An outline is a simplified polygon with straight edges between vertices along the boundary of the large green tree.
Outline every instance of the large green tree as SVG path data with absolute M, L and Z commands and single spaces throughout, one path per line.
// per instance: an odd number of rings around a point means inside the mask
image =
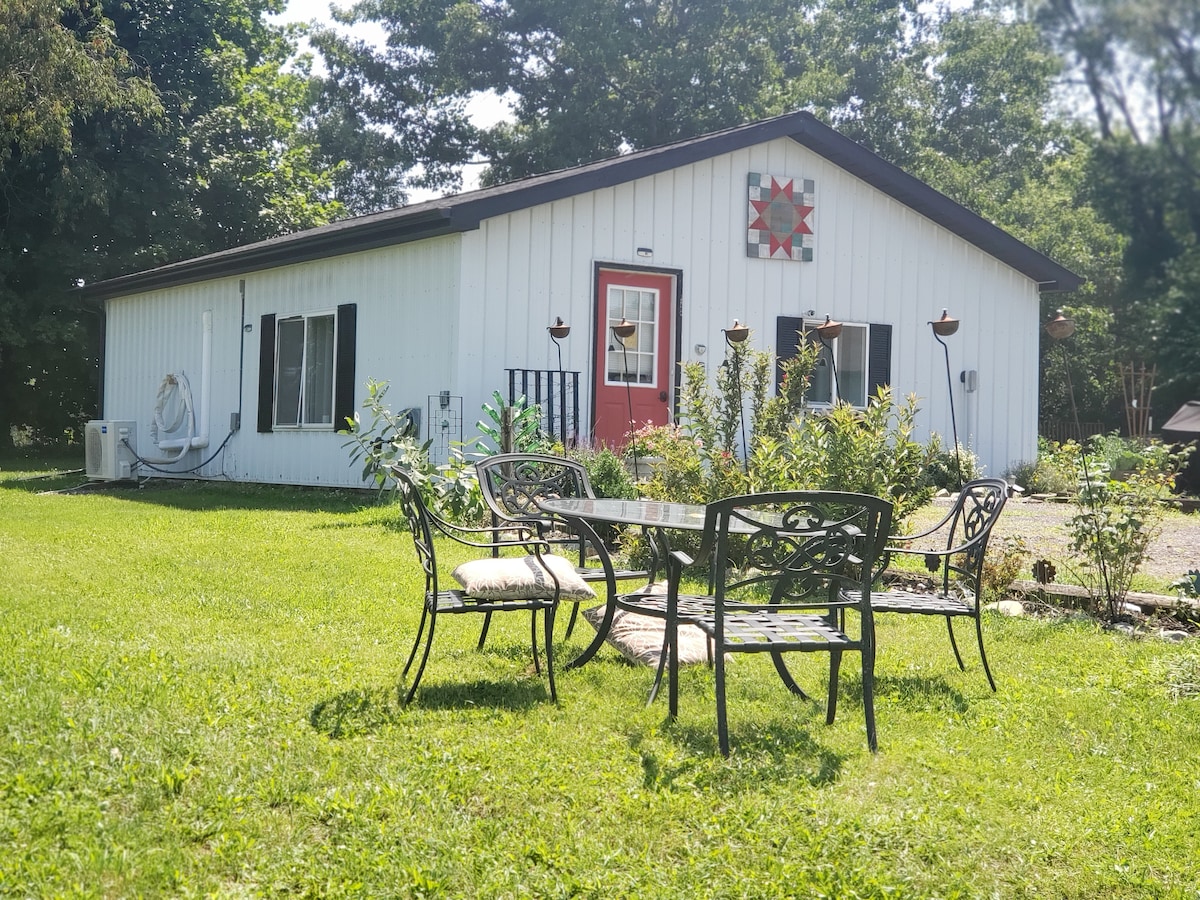
M 418 86 L 444 99 L 446 112 L 461 112 L 460 102 L 480 90 L 510 99 L 512 119 L 454 147 L 464 158 L 473 152 L 490 164 L 483 181 L 493 183 L 566 167 L 693 136 L 802 107 L 817 111 L 843 130 L 903 164 L 918 150 L 929 95 L 923 24 L 928 21 L 909 0 L 807 0 L 745 0 L 733 4 L 711 0 L 507 0 L 359 0 L 346 21 L 381 26 L 389 37 L 382 52 L 349 39 L 322 37 L 321 49 L 335 51 L 336 80 L 349 89 L 364 117 L 378 127 L 406 132 L 410 125 L 394 118 L 396 85 L 413 92 Z
M 278 0 L 16 0 L 0 9 L 0 185 L 0 444 L 9 441 L 14 424 L 45 441 L 63 437 L 95 411 L 99 311 L 85 308 L 71 290 L 77 285 L 325 222 L 341 209 L 331 198 L 330 174 L 321 170 L 315 140 L 302 124 L 311 104 L 311 83 L 304 73 L 283 69 L 295 47 L 264 15 L 280 6 Z
M 67 236 L 76 217 L 104 206 L 105 174 L 89 154 L 79 132 L 104 120 L 111 134 L 120 135 L 155 122 L 162 113 L 154 87 L 115 39 L 112 23 L 101 15 L 100 5 L 83 0 L 11 0 L 0 7 L 0 448 L 11 440 L 11 424 L 30 424 L 46 435 L 71 428 L 95 396 L 86 386 L 94 357 L 87 345 L 88 330 L 69 295 L 71 268 L 64 259 L 77 255 Z
M 1159 387 L 1155 395 L 1155 418 L 1160 422 L 1185 400 L 1200 398 L 1200 210 L 1200 7 L 1192 0 L 1044 0 L 1037 19 L 1069 64 L 1066 88 L 1079 102 L 1095 138 L 1087 188 L 1090 201 L 1125 238 L 1122 283 L 1110 303 L 1119 356 L 1125 361 L 1157 366 Z

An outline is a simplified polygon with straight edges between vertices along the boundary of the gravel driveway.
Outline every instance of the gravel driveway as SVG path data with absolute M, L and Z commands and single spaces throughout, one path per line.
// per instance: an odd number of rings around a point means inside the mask
M 1070 556 L 1068 532 L 1064 523 L 1077 512 L 1074 504 L 1013 497 L 1009 500 L 995 527 L 997 536 L 1014 535 L 1023 537 L 1032 554 L 1032 560 L 1047 558 L 1057 565 Z M 1140 573 L 1169 583 L 1184 575 L 1189 570 L 1200 569 L 1200 513 L 1183 514 L 1172 510 L 1163 521 L 1161 532 L 1151 544 L 1149 558 L 1142 563 Z M 920 530 L 935 523 L 949 508 L 949 499 L 937 498 L 933 504 L 914 515 L 911 520 L 912 530 Z M 1032 572 L 1025 572 L 1022 577 L 1032 578 Z

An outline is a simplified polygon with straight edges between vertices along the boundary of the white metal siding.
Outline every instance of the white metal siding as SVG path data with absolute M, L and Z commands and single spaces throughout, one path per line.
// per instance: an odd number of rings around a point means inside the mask
M 165 373 L 186 369 L 198 392 L 201 318 L 206 308 L 214 311 L 212 449 L 226 436 L 230 413 L 242 409 L 242 428 L 202 474 L 268 482 L 357 485 L 341 436 L 330 432 L 256 432 L 260 316 L 322 311 L 350 301 L 358 305 L 356 379 L 360 404 L 367 378 L 390 381 L 389 406 L 428 408 L 428 398 L 442 390 L 463 398 L 464 437 L 472 438 L 482 403 L 506 387 L 505 368 L 552 369 L 558 360 L 545 326 L 560 315 L 573 329 L 562 345 L 564 368 L 581 372 L 581 414 L 590 413 L 595 265 L 602 262 L 682 271 L 682 334 L 678 336 L 685 358 L 719 364 L 724 350 L 721 330 L 737 318 L 752 326 L 754 347 L 773 350 L 777 316 L 813 313 L 845 321 L 892 324 L 892 383 L 899 394 L 915 392 L 921 401 L 918 435 L 951 433 L 944 358 L 927 323 L 947 308 L 963 325 L 948 341 L 960 439 L 976 449 L 991 475 L 1036 454 L 1038 291 L 1031 280 L 800 145 L 784 138 L 626 183 L 485 220 L 477 231 L 247 274 L 245 322 L 252 330 L 243 332 L 237 277 L 109 301 L 105 416 L 139 421 L 139 449 L 149 445 L 148 425 L 157 387 Z M 816 196 L 814 261 L 756 260 L 745 255 L 748 172 L 814 179 Z M 979 391 L 968 396 L 958 378 L 963 370 L 978 370 Z M 242 393 L 238 396 L 239 352 L 243 350 Z M 189 454 L 192 466 L 210 452 Z
M 563 344 L 563 367 L 582 372 L 582 388 L 588 392 L 593 340 L 593 267 L 596 262 L 683 270 L 682 346 L 685 357 L 718 363 L 724 348 L 721 330 L 737 318 L 753 326 L 753 346 L 773 350 L 776 316 L 814 313 L 845 321 L 887 323 L 893 325 L 892 382 L 898 394 L 916 393 L 920 401 L 919 435 L 951 434 L 944 356 L 927 323 L 947 308 L 963 325 L 948 341 L 960 440 L 977 451 L 990 474 L 1000 475 L 1010 463 L 1036 454 L 1038 295 L 1036 283 L 806 148 L 783 138 L 632 182 L 499 217 L 463 236 L 461 352 L 458 383 L 468 414 L 502 384 L 505 367 L 551 368 L 558 363 L 544 327 L 560 315 L 573 329 Z M 756 260 L 745 255 L 748 172 L 814 179 L 816 192 L 814 261 Z M 968 396 L 959 377 L 968 368 L 979 372 L 979 391 Z M 638 247 L 652 248 L 652 258 L 639 257 Z M 699 343 L 708 349 L 702 358 L 694 352 Z M 580 403 L 586 417 L 591 397 Z
M 238 355 L 241 327 L 237 278 L 194 284 L 138 296 L 111 300 L 107 304 L 104 386 L 104 418 L 129 420 L 137 422 L 137 451 L 144 457 L 174 457 L 177 451 L 159 452 L 150 438 L 158 389 L 166 374 L 187 376 L 199 418 L 201 405 L 209 403 L 209 448 L 191 450 L 178 464 L 164 467 L 174 471 L 189 470 L 208 459 L 228 433 L 231 412 L 237 412 Z M 202 384 L 203 313 L 211 309 L 213 319 L 211 398 L 204 398 Z M 199 476 L 234 475 L 232 454 L 227 444 L 225 460 L 218 458 L 192 474 Z
M 206 308 L 214 311 L 211 447 L 193 451 L 171 470 L 190 468 L 208 457 L 229 433 L 230 414 L 239 410 L 239 352 L 244 350 L 241 370 L 241 429 L 229 439 L 224 451 L 196 474 L 270 483 L 360 486 L 360 467 L 350 467 L 345 436 L 330 430 L 287 430 L 261 434 L 256 431 L 261 316 L 268 313 L 280 317 L 334 309 L 341 303 L 357 303 L 356 408 L 360 408 L 368 378 L 390 382 L 387 401 L 393 408 L 415 406 L 426 409 L 428 395 L 451 387 L 452 350 L 457 345 L 456 308 L 459 237 L 453 236 L 246 274 L 246 308 L 243 322 L 238 277 L 190 285 L 109 301 L 105 382 L 105 417 L 137 419 L 139 452 L 146 455 L 157 387 L 164 373 L 187 370 L 198 404 L 200 400 L 201 315 Z

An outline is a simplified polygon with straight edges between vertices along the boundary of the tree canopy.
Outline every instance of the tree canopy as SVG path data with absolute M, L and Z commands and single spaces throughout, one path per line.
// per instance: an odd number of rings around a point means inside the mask
M 1088 279 L 1077 297 L 1046 297 L 1044 314 L 1063 304 L 1079 314 L 1075 383 L 1084 419 L 1121 422 L 1115 364 L 1135 360 L 1160 367 L 1159 419 L 1200 392 L 1200 79 L 1196 41 L 1200 8 L 1189 0 L 980 0 L 969 10 L 894 0 L 361 0 L 309 35 L 317 59 L 297 55 L 300 30 L 270 24 L 285 0 L 7 0 L 0 15 L 0 442 L 19 424 L 41 439 L 71 432 L 94 405 L 95 346 L 88 324 L 95 321 L 69 292 L 74 285 L 401 204 L 413 188 L 456 189 L 466 162 L 486 162 L 485 184 L 580 164 L 803 107 Z M 485 129 L 471 122 L 467 103 L 482 91 L 509 98 L 510 119 Z M 1050 377 L 1042 401 L 1046 416 L 1067 416 L 1064 378 Z M 387 40 L 377 46 L 345 29 L 357 23 L 381 27 Z M 1042 367 L 1053 375 L 1061 355 L 1045 353 Z

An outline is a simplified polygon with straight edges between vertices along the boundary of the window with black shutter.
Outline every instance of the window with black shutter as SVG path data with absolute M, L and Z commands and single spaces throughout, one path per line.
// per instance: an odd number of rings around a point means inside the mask
M 261 318 L 258 412 L 258 430 L 262 432 L 302 429 L 342 429 L 354 411 L 356 328 L 356 304 L 343 304 L 333 311 L 288 315 L 267 314 Z
M 829 406 L 837 398 L 862 409 L 879 386 L 890 383 L 891 325 L 845 322 L 838 337 L 821 346 L 821 352 L 813 372 L 807 398 L 814 407 Z M 777 391 L 782 375 L 781 362 L 794 357 L 798 351 L 801 334 L 812 344 L 820 344 L 815 329 L 824 320 L 799 317 L 781 316 L 777 318 L 776 351 L 777 356 L 776 379 Z

